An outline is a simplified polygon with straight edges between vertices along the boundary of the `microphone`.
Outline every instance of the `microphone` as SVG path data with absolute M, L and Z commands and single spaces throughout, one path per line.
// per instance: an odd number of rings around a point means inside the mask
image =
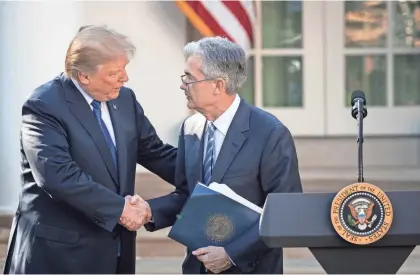
M 366 103 L 366 98 L 364 92 L 359 90 L 355 90 L 351 95 L 351 100 L 352 108 L 351 113 L 353 118 L 357 119 L 357 116 L 359 112 L 358 110 L 358 106 L 360 103 L 363 111 L 363 117 L 364 119 L 367 115 Z
M 367 116 L 366 101 L 365 93 L 359 90 L 357 90 L 352 93 L 351 98 L 352 109 L 351 110 L 352 117 L 357 120 L 358 128 L 358 136 L 357 140 L 358 146 L 358 183 L 364 182 L 363 169 L 363 145 L 362 147 L 363 141 L 363 119 Z

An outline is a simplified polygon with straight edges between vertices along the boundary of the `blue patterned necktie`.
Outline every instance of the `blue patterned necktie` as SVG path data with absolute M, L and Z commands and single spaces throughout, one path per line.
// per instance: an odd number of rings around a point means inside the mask
M 93 100 L 91 104 L 93 108 L 93 112 L 99 124 L 106 141 L 107 144 L 110 150 L 113 160 L 114 164 L 118 171 L 117 160 L 117 151 L 109 132 L 101 116 L 101 104 L 99 101 Z
M 203 169 L 204 175 L 204 183 L 205 185 L 209 185 L 211 180 L 213 169 L 213 158 L 215 147 L 214 132 L 215 134 L 215 126 L 210 122 L 208 123 L 207 132 L 207 144 L 204 163 L 204 171 Z

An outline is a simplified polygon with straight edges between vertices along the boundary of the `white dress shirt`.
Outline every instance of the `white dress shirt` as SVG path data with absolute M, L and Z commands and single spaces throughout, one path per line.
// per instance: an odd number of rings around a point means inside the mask
M 237 94 L 231 106 L 219 117 L 213 123 L 216 129 L 215 130 L 214 136 L 215 148 L 213 158 L 213 168 L 218 156 L 228 130 L 233 119 L 238 109 L 240 102 L 240 98 Z M 209 122 L 207 121 L 204 138 L 205 138 L 204 142 L 203 161 L 203 165 L 204 163 L 207 145 L 207 129 Z
M 111 119 L 109 111 L 106 102 L 101 102 L 101 113 L 102 119 L 104 122 L 107 128 L 112 140 L 114 144 L 116 147 L 115 136 Z M 79 83 L 72 78 L 72 81 L 74 84 L 82 94 L 86 100 L 90 107 L 93 113 L 93 107 L 91 104 L 94 99 L 91 96 L 85 92 L 83 90 L 80 86 Z

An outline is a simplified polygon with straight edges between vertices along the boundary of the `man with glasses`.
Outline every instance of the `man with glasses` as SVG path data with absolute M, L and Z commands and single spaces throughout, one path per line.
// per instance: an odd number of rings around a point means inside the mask
M 145 225 L 147 230 L 155 231 L 172 225 L 196 183 L 201 182 L 207 185 L 213 182 L 224 183 L 242 197 L 261 207 L 269 193 L 288 192 L 302 192 L 297 156 L 293 139 L 288 129 L 274 116 L 249 104 L 236 93 L 246 80 L 246 57 L 242 48 L 226 39 L 218 37 L 211 37 L 187 44 L 184 49 L 186 60 L 184 73 L 181 77 L 181 88 L 186 96 L 188 108 L 199 111 L 184 121 L 180 131 L 175 179 L 176 191 L 165 196 L 153 199 L 148 201 L 152 211 L 153 222 Z M 270 249 L 259 239 L 259 226 L 257 222 L 247 233 L 239 237 L 225 247 L 204 247 L 194 251 L 189 250 L 182 266 L 183 273 L 266 273 L 277 274 L 283 272 L 282 249 Z

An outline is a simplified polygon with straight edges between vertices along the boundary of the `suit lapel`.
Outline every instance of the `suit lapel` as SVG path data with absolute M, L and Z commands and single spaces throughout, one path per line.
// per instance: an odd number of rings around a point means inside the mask
M 204 181 L 203 168 L 203 164 L 204 146 L 204 142 L 205 132 L 207 121 L 206 122 L 204 125 L 202 133 L 202 137 L 200 141 L 199 151 L 197 164 L 198 176 L 198 180 L 196 181 L 200 181 L 202 184 Z
M 118 173 L 118 178 L 120 193 L 123 194 L 126 186 L 122 185 L 127 183 L 127 176 L 128 174 L 126 169 L 128 168 L 127 161 L 127 145 L 123 129 L 122 130 L 122 125 L 124 122 L 121 115 L 118 111 L 118 104 L 117 100 L 113 100 L 107 103 L 113 125 L 116 142 L 117 151 Z
M 204 141 L 202 138 L 201 140 L 197 140 L 193 143 L 195 144 L 190 145 L 190 150 L 187 149 L 187 154 L 186 154 L 188 161 L 189 164 L 187 169 L 188 169 L 190 174 L 188 182 L 191 190 L 194 189 L 195 185 L 199 182 L 203 182 L 203 153 Z
M 237 111 L 233 119 L 225 138 L 215 164 L 212 175 L 212 182 L 221 182 L 227 170 L 239 151 L 246 140 L 246 135 L 244 134 L 249 128 L 250 111 L 250 107 L 242 98 L 241 102 Z
M 92 111 L 90 107 L 83 96 L 74 85 L 70 79 L 62 75 L 61 80 L 65 89 L 67 103 L 71 111 L 90 136 L 94 142 L 103 159 L 110 174 L 116 185 L 118 186 L 117 170 L 115 168 L 111 154 L 101 129 L 97 121 L 94 116 Z
M 203 165 L 202 161 L 204 142 L 204 132 L 206 121 L 205 117 L 198 113 L 187 120 L 184 127 L 185 156 L 186 160 L 186 169 L 187 179 L 189 187 L 191 191 L 195 186 L 198 181 L 202 182 L 202 176 Z

